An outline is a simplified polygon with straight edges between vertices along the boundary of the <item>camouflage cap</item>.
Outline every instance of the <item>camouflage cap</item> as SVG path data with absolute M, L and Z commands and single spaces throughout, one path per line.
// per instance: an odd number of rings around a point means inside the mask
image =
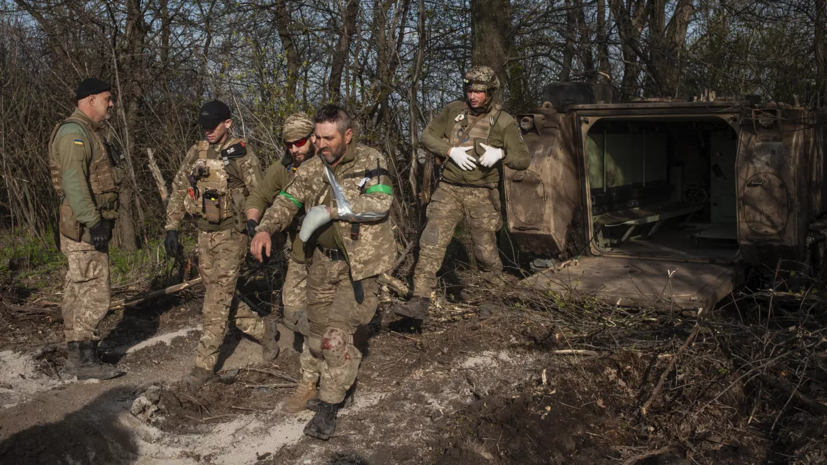
M 491 67 L 485 66 L 475 66 L 466 72 L 463 83 L 466 90 L 486 92 L 490 90 L 497 90 L 500 86 L 500 82 L 495 72 Z
M 306 114 L 301 112 L 290 115 L 286 119 L 283 128 L 283 136 L 286 141 L 294 141 L 305 137 L 313 132 L 315 126 L 312 119 Z

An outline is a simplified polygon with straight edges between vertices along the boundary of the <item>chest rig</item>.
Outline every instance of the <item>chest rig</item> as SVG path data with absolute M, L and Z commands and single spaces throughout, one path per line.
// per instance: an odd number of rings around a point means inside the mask
M 95 131 L 88 127 L 86 122 L 76 117 L 71 117 L 56 125 L 50 137 L 50 146 L 52 151 L 49 162 L 51 181 L 54 188 L 59 196 L 63 197 L 61 166 L 58 161 L 57 149 L 54 145 L 55 139 L 61 127 L 69 123 L 76 123 L 81 127 L 91 144 L 92 159 L 89 165 L 89 183 L 92 194 L 98 196 L 102 194 L 118 192 L 120 181 L 105 144 Z M 100 206 L 100 201 L 96 197 L 96 202 Z
M 189 215 L 206 219 L 210 223 L 220 223 L 224 220 L 238 214 L 241 207 L 235 204 L 243 205 L 246 187 L 230 188 L 230 176 L 225 168 L 235 159 L 247 154 L 245 143 L 242 139 L 235 139 L 230 141 L 229 147 L 221 151 L 218 158 L 208 158 L 210 146 L 208 141 L 199 141 L 197 145 L 197 157 L 188 176 L 190 186 L 184 202 L 185 210 Z
M 498 104 L 489 112 L 476 116 L 471 115 L 467 107 L 455 119 L 455 123 L 451 131 L 449 142 L 453 147 L 474 147 L 474 152 L 475 158 L 479 158 L 485 151 L 480 145 L 480 143 L 487 143 L 491 130 L 495 125 L 502 111 L 502 106 Z

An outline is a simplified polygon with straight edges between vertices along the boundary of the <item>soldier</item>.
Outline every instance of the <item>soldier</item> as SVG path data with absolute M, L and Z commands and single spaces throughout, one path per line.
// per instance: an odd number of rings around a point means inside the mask
M 512 116 L 502 110 L 501 105 L 493 103 L 493 95 L 500 85 L 495 72 L 488 66 L 475 66 L 466 73 L 464 81 L 465 101 L 452 102 L 426 127 L 421 136 L 422 145 L 443 160 L 444 167 L 440 183 L 432 198 L 427 210 L 427 224 L 421 236 L 419 258 L 415 269 L 413 298 L 409 302 L 394 309 L 397 314 L 425 321 L 428 317 L 431 293 L 436 284 L 436 273 L 440 267 L 456 226 L 464 216 L 467 220 L 474 249 L 474 255 L 481 269 L 483 279 L 493 284 L 502 284 L 502 266 L 496 242 L 496 233 L 502 226 L 501 207 L 498 186 L 501 174 L 500 162 L 513 170 L 526 170 L 530 162 L 530 155 Z
M 255 236 L 257 227 L 263 213 L 296 175 L 296 170 L 307 160 L 315 156 L 314 122 L 304 113 L 298 113 L 290 116 L 285 120 L 283 134 L 287 152 L 280 162 L 269 167 L 262 181 L 255 187 L 246 201 L 246 212 L 248 232 L 251 238 Z M 289 234 L 292 245 L 292 251 L 282 290 L 282 300 L 284 315 L 284 324 L 290 329 L 307 337 L 308 333 L 306 311 L 306 284 L 307 272 L 303 244 L 298 235 L 298 222 L 295 218 L 289 229 Z M 297 405 L 288 406 L 288 410 L 296 412 L 304 410 L 304 402 Z M 303 216 L 303 209 L 298 213 Z
M 301 382 L 293 397 L 299 400 L 313 399 L 318 381 L 318 401 L 312 403 L 316 414 L 303 430 L 306 434 L 326 441 L 334 433 L 338 411 L 349 389 L 355 381 L 362 354 L 353 344 L 353 335 L 358 326 L 369 323 L 378 307 L 379 293 L 378 275 L 391 269 L 395 260 L 396 248 L 388 213 L 393 200 L 393 195 L 385 159 L 379 152 L 353 140 L 353 123 L 346 111 L 334 105 L 326 105 L 314 116 L 316 147 L 319 156 L 308 161 L 299 169 L 294 179 L 265 213 L 251 246 L 252 253 L 259 260 L 270 253 L 272 233 L 286 229 L 295 215 L 303 206 L 308 210 L 300 230 L 309 264 L 307 283 L 307 315 L 309 323 L 309 335 L 301 359 Z
M 206 290 L 202 312 L 204 319 L 202 334 L 198 344 L 195 366 L 186 381 L 194 385 L 203 384 L 216 378 L 214 373 L 220 346 L 225 336 L 229 317 L 241 331 L 261 342 L 263 361 L 272 361 L 278 354 L 276 321 L 262 318 L 234 295 L 239 272 L 246 256 L 247 238 L 244 217 L 245 198 L 262 178 L 259 161 L 244 139 L 231 136 L 232 121 L 229 106 L 215 99 L 202 105 L 198 122 L 207 137 L 191 147 L 174 179 L 167 209 L 165 248 L 169 256 L 177 255 L 179 248 L 177 228 L 186 214 L 195 217 L 198 233 L 199 268 Z
M 77 108 L 70 117 L 58 124 L 50 136 L 49 163 L 52 183 L 60 199 L 59 220 L 60 246 L 67 259 L 68 269 L 66 273 L 62 308 L 68 356 L 66 370 L 80 379 L 109 379 L 124 374 L 111 365 L 102 363 L 97 352 L 99 338 L 97 326 L 109 309 L 111 296 L 108 257 L 108 244 L 113 224 L 118 215 L 118 189 L 121 177 L 112 160 L 108 147 L 100 131 L 113 106 L 110 84 L 95 78 L 90 78 L 81 82 L 76 91 Z

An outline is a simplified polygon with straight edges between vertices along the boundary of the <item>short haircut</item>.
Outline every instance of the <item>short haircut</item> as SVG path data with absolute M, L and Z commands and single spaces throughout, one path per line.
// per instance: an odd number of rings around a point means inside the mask
M 319 109 L 314 118 L 314 123 L 336 123 L 340 133 L 343 135 L 348 129 L 352 129 L 353 125 L 352 119 L 346 110 L 334 104 L 327 104 Z

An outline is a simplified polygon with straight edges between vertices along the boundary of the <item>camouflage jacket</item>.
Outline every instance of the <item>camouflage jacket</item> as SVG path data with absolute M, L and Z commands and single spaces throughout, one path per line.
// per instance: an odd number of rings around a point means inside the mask
M 447 105 L 434 120 L 430 122 L 421 135 L 421 145 L 446 161 L 441 178 L 451 183 L 473 185 L 477 186 L 498 184 L 500 177 L 500 168 L 498 163 L 489 169 L 478 164 L 473 170 L 464 171 L 448 157 L 449 148 L 457 146 L 475 146 L 472 139 L 467 143 L 456 143 L 457 129 L 464 123 L 467 127 L 475 118 L 484 118 L 473 127 L 478 131 L 484 130 L 487 134 L 487 145 L 504 150 L 505 154 L 502 164 L 514 170 L 526 170 L 530 163 L 530 154 L 513 117 L 503 110 L 497 117 L 495 110 L 476 117 L 467 112 L 466 102 L 456 101 Z M 467 153 L 478 160 L 484 150 L 477 146 Z M 489 124 L 495 116 L 494 125 Z
M 391 183 L 385 158 L 376 150 L 353 142 L 339 164 L 332 169 L 318 156 L 304 162 L 298 170 L 296 176 L 278 196 L 272 206 L 265 213 L 257 230 L 272 233 L 286 229 L 294 215 L 303 207 L 309 209 L 318 205 L 330 206 L 333 219 L 333 230 L 336 242 L 344 253 L 350 267 L 352 280 L 361 280 L 390 270 L 395 263 L 396 249 L 389 213 L 393 198 Z M 338 201 L 331 185 L 330 174 L 343 192 L 347 205 Z M 359 223 L 357 240 L 352 239 L 353 225 Z M 311 243 L 304 247 L 316 246 Z
M 273 204 L 276 198 L 296 175 L 297 168 L 292 165 L 289 154 L 285 154 L 283 160 L 272 164 L 265 173 L 263 178 L 246 199 L 245 210 L 254 209 L 263 212 Z M 303 244 L 297 233 L 300 225 L 297 217 L 287 229 L 289 233 L 292 246 L 291 258 L 300 263 L 304 263 L 305 259 Z M 301 209 L 297 215 L 302 215 L 305 209 Z
M 259 160 L 244 139 L 230 137 L 222 144 L 210 144 L 207 153 L 207 158 L 213 160 L 221 158 L 220 151 L 226 149 L 239 142 L 245 143 L 246 154 L 237 158 L 229 158 L 225 168 L 228 180 L 228 189 L 236 191 L 240 191 L 245 198 L 255 188 L 262 178 Z M 165 230 L 178 230 L 181 221 L 186 217 L 185 201 L 190 185 L 188 178 L 198 158 L 198 144 L 194 144 L 188 151 L 181 166 L 173 180 L 166 212 L 166 223 Z M 234 215 L 216 224 L 208 222 L 205 218 L 196 218 L 196 226 L 203 231 L 222 231 L 234 227 L 240 232 L 245 230 L 244 208 L 244 202 L 233 202 L 232 206 Z

